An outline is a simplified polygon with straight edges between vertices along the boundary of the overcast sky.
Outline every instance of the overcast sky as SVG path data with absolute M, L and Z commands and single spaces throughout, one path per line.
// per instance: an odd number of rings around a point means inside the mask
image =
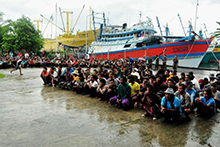
M 89 15 L 89 7 L 91 6 L 94 11 L 99 12 L 105 12 L 107 18 L 109 23 L 113 25 L 121 25 L 127 21 L 129 27 L 130 26 L 139 21 L 139 15 L 141 10 L 142 14 L 142 20 L 146 20 L 146 16 L 152 19 L 155 28 L 159 33 L 156 20 L 156 16 L 158 16 L 162 29 L 168 24 L 171 33 L 175 35 L 183 35 L 183 33 L 179 19 L 177 15 L 179 12 L 184 26 L 187 32 L 190 19 L 194 28 L 195 22 L 196 6 L 197 0 L 107 0 L 109 1 L 103 0 L 44 0 L 0 0 L 0 9 L 4 14 L 3 20 L 11 19 L 15 20 L 19 18 L 23 15 L 29 17 L 32 21 L 37 20 L 42 20 L 39 14 L 43 14 L 48 19 L 53 13 L 55 22 L 55 7 L 57 2 L 58 12 L 57 16 L 58 18 L 58 25 L 62 27 L 59 11 L 59 7 L 61 7 L 62 11 L 73 11 L 72 27 L 75 22 L 78 16 L 83 5 L 85 4 L 85 7 L 79 20 L 76 26 L 75 31 L 79 30 L 81 31 L 86 30 L 86 16 Z M 197 33 L 201 29 L 205 30 L 203 24 L 205 23 L 207 27 L 208 33 L 214 32 L 218 26 L 215 21 L 220 21 L 220 0 L 199 0 L 198 12 L 197 16 L 198 16 L 196 27 Z M 45 32 L 44 37 L 48 37 L 51 33 L 51 25 L 49 25 Z M 43 27 L 40 26 L 40 30 L 42 27 L 44 30 L 47 22 L 44 18 L 43 21 Z M 55 34 L 55 28 L 53 25 L 52 30 L 53 37 Z M 62 32 L 58 30 L 58 34 L 62 34 Z M 65 21 L 66 19 L 66 15 L 63 15 Z

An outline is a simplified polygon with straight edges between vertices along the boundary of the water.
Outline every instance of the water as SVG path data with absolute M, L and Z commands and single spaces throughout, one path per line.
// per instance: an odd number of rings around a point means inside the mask
M 124 111 L 119 108 L 111 106 L 107 103 L 98 101 L 98 99 L 80 95 L 76 95 L 74 92 L 63 90 L 53 87 L 45 87 L 42 82 L 39 76 L 42 69 L 34 68 L 36 69 L 23 69 L 24 76 L 19 76 L 18 70 L 10 74 L 9 69 L 0 71 L 7 76 L 3 79 L 0 79 L 0 127 L 0 146 L 5 147 L 21 147 L 28 146 L 37 147 L 42 146 L 46 147 L 75 146 L 85 147 L 88 146 L 104 146 L 108 147 L 113 146 L 127 147 L 132 146 L 219 146 L 220 124 L 219 113 L 210 120 L 195 117 L 191 115 L 192 121 L 176 127 L 169 124 L 163 124 L 158 120 L 154 121 L 149 117 L 141 117 L 143 110 L 133 109 L 128 111 Z M 194 70 L 198 77 L 204 76 L 204 74 L 209 75 L 209 71 Z

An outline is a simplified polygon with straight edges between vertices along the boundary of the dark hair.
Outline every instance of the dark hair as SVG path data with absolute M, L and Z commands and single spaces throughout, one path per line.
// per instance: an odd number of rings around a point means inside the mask
M 47 67 L 44 66 L 43 68 L 46 70 L 47 70 Z
M 106 80 L 104 79 L 102 79 L 99 81 L 105 85 L 106 84 Z
M 206 89 L 202 92 L 205 92 L 206 90 L 208 97 L 208 98 L 212 98 L 213 96 L 211 89 Z
M 172 78 L 168 79 L 167 83 L 169 81 L 171 81 L 174 85 L 174 81 Z
M 147 88 L 150 88 L 148 89 L 154 93 L 155 91 L 155 87 L 153 85 L 149 84 L 148 83 Z
M 181 83 L 181 84 L 178 85 L 181 86 L 182 86 L 184 90 L 185 88 L 186 90 L 186 85 Z
M 129 75 L 128 78 L 129 79 L 132 81 L 134 81 L 134 76 L 133 75 Z
M 124 76 L 119 77 L 123 79 L 123 82 L 127 82 L 127 78 L 128 77 Z
M 96 75 L 92 75 L 92 76 L 96 82 L 97 79 L 97 76 Z

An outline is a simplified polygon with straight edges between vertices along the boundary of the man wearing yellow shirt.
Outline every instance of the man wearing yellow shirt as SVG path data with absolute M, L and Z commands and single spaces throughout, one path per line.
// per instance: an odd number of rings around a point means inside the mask
M 134 80 L 134 76 L 132 75 L 131 74 L 128 78 L 129 80 L 129 84 L 131 88 L 131 101 L 133 106 L 136 107 L 137 107 L 137 102 L 139 101 L 137 96 L 138 96 L 140 89 L 140 85 Z

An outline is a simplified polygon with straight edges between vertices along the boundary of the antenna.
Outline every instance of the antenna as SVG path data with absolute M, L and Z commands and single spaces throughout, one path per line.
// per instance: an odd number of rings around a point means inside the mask
M 195 33 L 196 29 L 196 24 L 198 17 L 198 15 L 197 17 L 199 3 L 198 0 L 197 0 L 196 9 L 195 19 L 194 30 Z

